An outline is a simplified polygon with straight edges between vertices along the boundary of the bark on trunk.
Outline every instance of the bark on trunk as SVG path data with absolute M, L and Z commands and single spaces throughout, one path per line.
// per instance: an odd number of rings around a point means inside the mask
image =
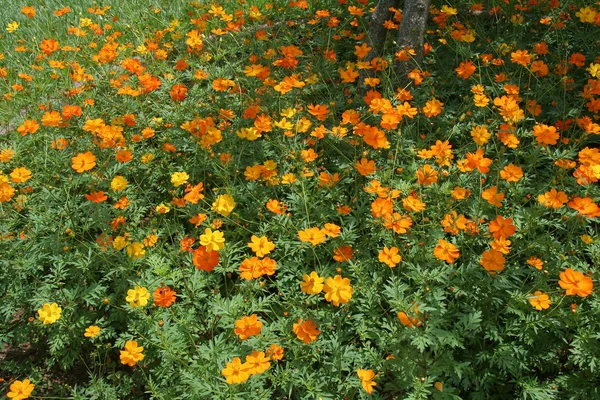
M 405 0 L 402 19 L 398 32 L 398 37 L 397 42 L 398 50 L 405 48 L 412 48 L 416 53 L 414 57 L 407 61 L 396 61 L 395 68 L 401 84 L 408 84 L 407 74 L 415 68 L 420 68 L 423 59 L 424 33 L 429 11 L 430 0 Z
M 371 16 L 368 29 L 366 41 L 367 45 L 372 48 L 372 49 L 364 60 L 369 62 L 375 58 L 382 56 L 383 51 L 388 31 L 384 26 L 385 21 L 391 19 L 392 13 L 388 8 L 398 8 L 400 0 L 380 0 L 375 10 Z M 374 72 L 367 69 L 362 69 L 360 72 L 360 76 L 359 91 L 362 93 L 366 92 L 369 88 L 364 84 L 365 78 L 374 77 Z
M 372 49 L 368 57 L 370 59 L 381 56 L 384 46 L 388 30 L 383 25 L 385 21 L 391 19 L 392 15 L 388 8 L 397 8 L 398 6 L 399 0 L 380 0 L 376 8 L 371 17 L 371 20 L 369 24 L 367 39 L 367 43 Z

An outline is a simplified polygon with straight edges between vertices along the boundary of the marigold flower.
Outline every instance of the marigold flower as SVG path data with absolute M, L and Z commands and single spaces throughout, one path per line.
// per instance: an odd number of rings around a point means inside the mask
M 126 301 L 129 302 L 130 307 L 135 307 L 146 306 L 150 297 L 150 295 L 148 291 L 145 287 L 135 286 L 134 289 L 129 289 L 127 293 Z
M 369 369 L 369 370 L 358 369 L 357 374 L 361 382 L 361 384 L 364 390 L 369 394 L 371 394 L 373 390 L 373 387 L 377 385 L 376 384 L 373 380 L 373 379 L 375 375 L 374 371 Z
M 567 194 L 561 191 L 557 191 L 554 187 L 551 190 L 545 193 L 538 196 L 538 200 L 543 206 L 554 208 L 552 209 L 557 209 L 561 207 L 568 202 Z
M 593 286 L 593 282 L 591 278 L 586 276 L 582 273 L 574 270 L 568 267 L 566 270 L 560 273 L 560 278 L 559 282 L 560 287 L 566 290 L 565 294 L 569 296 L 574 295 L 581 297 L 586 297 L 592 292 Z
M 138 242 L 134 242 L 128 245 L 127 246 L 126 251 L 128 256 L 132 259 L 136 259 L 141 258 L 145 254 L 144 245 Z
M 222 194 L 217 197 L 215 201 L 212 205 L 212 210 L 221 215 L 227 217 L 232 211 L 235 207 L 235 203 L 234 198 L 227 194 Z
M 45 325 L 49 324 L 53 324 L 61 318 L 62 309 L 58 305 L 57 303 L 51 303 L 53 304 L 45 303 L 38 311 L 38 319 Z
M 491 249 L 484 252 L 480 260 L 480 264 L 484 267 L 484 269 L 493 274 L 497 273 L 498 271 L 502 271 L 504 268 L 505 259 L 502 253 L 494 249 Z
M 543 268 L 544 262 L 538 258 L 534 256 L 531 256 L 527 261 L 528 264 L 539 270 L 542 270 Z
M 159 287 L 153 293 L 154 305 L 162 307 L 168 307 L 172 305 L 176 300 L 176 292 L 170 289 L 169 286 Z
M 247 368 L 248 373 L 253 374 L 259 374 L 269 369 L 270 365 L 270 357 L 266 356 L 264 352 L 253 351 L 250 355 L 246 356 L 245 364 Z
M 84 333 L 84 337 L 93 338 L 97 337 L 100 333 L 101 332 L 101 328 L 99 326 L 91 325 L 88 327 L 87 327 Z
M 556 145 L 558 140 L 560 136 L 555 127 L 554 126 L 550 126 L 543 124 L 539 124 L 534 127 L 532 133 L 539 145 Z
M 327 279 L 323 288 L 325 292 L 325 298 L 328 302 L 332 302 L 334 306 L 338 306 L 346 303 L 351 299 L 353 291 L 352 287 L 350 285 L 350 280 L 339 275 L 337 275 L 333 278 L 327 278 Z
M 316 341 L 321 331 L 318 330 L 316 325 L 313 320 L 303 321 L 303 319 L 299 319 L 293 326 L 293 331 L 296 335 L 298 339 L 302 340 L 305 344 L 309 344 L 313 341 Z
M 398 253 L 399 249 L 394 246 L 388 249 L 386 246 L 378 253 L 378 260 L 392 268 L 396 267 L 397 264 L 401 262 L 402 258 Z
M 200 235 L 199 239 L 202 246 L 206 246 L 207 251 L 218 251 L 224 248 L 225 244 L 225 240 L 224 236 L 222 232 L 218 230 L 213 231 L 209 228 L 206 228 L 204 234 Z
M 270 252 L 275 249 L 275 245 L 273 242 L 269 241 L 267 237 L 263 236 L 259 238 L 255 235 L 252 235 L 251 242 L 247 244 L 251 249 L 255 253 L 257 257 L 263 257 Z
M 124 350 L 120 350 L 120 359 L 121 363 L 130 366 L 134 366 L 138 362 L 144 359 L 144 354 L 142 353 L 145 347 L 138 346 L 137 341 L 127 341 L 124 347 Z
M 96 192 L 94 191 L 89 194 L 85 194 L 85 198 L 90 201 L 96 203 L 101 203 L 107 200 L 108 198 L 103 191 Z
M 11 178 L 11 181 L 15 183 L 21 183 L 25 182 L 31 178 L 31 171 L 26 168 L 22 167 L 18 167 L 13 170 L 10 174 Z
M 467 79 L 476 71 L 476 67 L 470 60 L 466 60 L 468 61 L 461 62 L 457 68 L 455 69 L 457 73 L 458 77 L 462 78 L 463 79 Z
M 440 238 L 439 243 L 434 249 L 434 256 L 437 258 L 450 264 L 454 262 L 460 255 L 459 249 L 451 243 L 444 240 Z
M 189 177 L 189 175 L 185 172 L 176 172 L 171 175 L 171 182 L 175 187 L 180 186 L 184 184 L 188 181 Z
M 199 270 L 210 272 L 214 270 L 214 267 L 218 265 L 220 258 L 218 251 L 209 251 L 206 246 L 200 246 L 193 252 L 193 256 L 192 260 L 195 267 Z
M 23 400 L 29 398 L 29 397 L 34 389 L 34 385 L 30 381 L 28 378 L 22 381 L 16 379 L 10 386 L 8 394 L 7 392 L 7 397 L 12 400 Z
M 234 332 L 241 340 L 245 340 L 252 336 L 256 336 L 261 332 L 263 324 L 258 318 L 257 314 L 251 314 L 253 315 L 243 317 L 235 322 L 235 327 Z
M 529 296 L 529 301 L 532 306 L 538 310 L 542 310 L 547 309 L 550 307 L 551 301 L 548 295 L 540 291 L 535 291 L 535 293 L 534 294 Z
M 239 384 L 245 382 L 250 377 L 250 373 L 248 369 L 248 365 L 246 363 L 242 364 L 240 357 L 235 357 L 231 362 L 227 363 L 226 367 L 220 373 L 225 377 L 228 384 Z
M 92 153 L 88 151 L 89 152 L 81 153 L 77 154 L 76 156 L 72 158 L 72 168 L 78 172 L 78 173 L 82 173 L 89 170 L 93 169 L 96 165 L 96 157 Z
M 312 227 L 314 228 L 309 228 L 302 231 L 298 231 L 298 236 L 301 241 L 310 243 L 314 246 L 318 245 L 326 240 L 326 235 L 322 230 L 317 227 Z
M 304 274 L 304 281 L 300 283 L 301 291 L 310 295 L 319 293 L 323 290 L 324 284 L 324 278 L 319 276 L 315 271 L 311 271 L 310 275 Z
M 276 344 L 271 344 L 269 348 L 266 352 L 266 355 L 272 359 L 273 360 L 279 360 L 283 359 L 284 353 L 284 351 L 282 347 Z
M 516 231 L 516 227 L 512 224 L 513 220 L 510 218 L 505 218 L 499 215 L 498 215 L 495 220 L 490 221 L 489 226 L 489 230 L 492 235 L 495 239 L 503 238 L 507 238 L 513 235 Z

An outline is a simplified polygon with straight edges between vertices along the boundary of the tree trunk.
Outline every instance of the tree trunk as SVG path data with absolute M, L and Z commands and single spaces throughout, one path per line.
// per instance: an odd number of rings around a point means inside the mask
M 367 43 L 372 49 L 368 56 L 368 60 L 382 55 L 383 50 L 388 30 L 384 26 L 385 21 L 391 19 L 393 13 L 388 10 L 393 7 L 397 8 L 399 4 L 399 0 L 380 0 L 376 8 L 371 17 L 368 30 L 367 39 Z
M 398 8 L 400 0 L 380 0 L 375 10 L 371 16 L 368 29 L 366 40 L 367 45 L 372 48 L 372 49 L 364 60 L 369 62 L 375 58 L 382 56 L 383 51 L 388 31 L 384 26 L 385 21 L 391 19 L 392 13 L 388 8 Z M 364 83 L 365 78 L 374 77 L 374 71 L 367 69 L 360 69 L 360 75 L 359 92 L 365 93 L 368 89 Z
M 406 61 L 396 61 L 395 68 L 401 84 L 408 84 L 409 81 L 407 76 L 409 72 L 416 68 L 420 68 L 423 60 L 424 46 L 424 33 L 429 11 L 430 0 L 405 0 L 405 6 L 403 10 L 402 20 L 398 32 L 398 37 L 397 42 L 398 50 L 405 48 L 414 50 L 416 55 Z

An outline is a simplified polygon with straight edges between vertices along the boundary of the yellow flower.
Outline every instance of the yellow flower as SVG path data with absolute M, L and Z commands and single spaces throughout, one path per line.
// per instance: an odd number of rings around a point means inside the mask
M 189 177 L 189 175 L 185 172 L 174 172 L 171 177 L 171 181 L 174 186 L 180 186 L 184 184 L 188 181 Z
M 168 213 L 170 211 L 170 207 L 169 207 L 163 203 L 162 203 L 156 207 L 156 211 L 159 213 L 164 214 Z
M 600 64 L 596 63 L 592 63 L 587 69 L 591 76 L 595 78 L 600 78 Z
M 93 338 L 97 337 L 100 333 L 101 329 L 99 326 L 91 325 L 85 330 L 84 336 L 89 338 Z
M 259 238 L 253 234 L 251 238 L 251 243 L 248 243 L 248 245 L 254 253 L 255 252 L 257 257 L 263 257 L 271 252 L 275 247 L 273 242 L 269 241 L 267 237 L 263 236 Z
M 151 153 L 147 153 L 141 156 L 141 162 L 144 164 L 151 162 L 156 157 Z
M 44 324 L 51 324 L 57 321 L 61 318 L 61 314 L 62 310 L 56 302 L 51 304 L 45 303 L 38 311 L 38 319 Z
M 590 244 L 594 242 L 594 239 L 590 236 L 586 234 L 585 234 L 580 237 L 580 239 L 586 244 Z
M 210 228 L 206 228 L 204 234 L 199 236 L 201 246 L 206 246 L 206 251 L 218 251 L 224 248 L 225 243 L 225 239 L 223 233 L 217 229 L 213 232 Z
M 127 241 L 126 237 L 120 235 L 116 237 L 113 242 L 113 247 L 117 250 L 121 250 L 127 246 Z
M 30 395 L 34 389 L 34 385 L 30 383 L 30 379 L 26 379 L 22 381 L 16 380 L 12 383 L 10 387 L 10 391 L 7 393 L 7 397 L 13 400 L 21 400 L 29 398 Z
M 135 286 L 134 289 L 129 289 L 127 293 L 126 301 L 129 302 L 130 307 L 136 307 L 143 306 L 147 305 L 150 295 L 148 291 L 145 287 Z
M 358 369 L 357 374 L 365 391 L 370 394 L 372 393 L 374 385 L 376 387 L 376 383 L 371 380 L 374 378 L 375 374 L 373 370 L 368 370 Z
M 250 376 L 248 365 L 246 363 L 242 364 L 240 357 L 234 357 L 231 363 L 227 363 L 226 367 L 220 373 L 225 377 L 228 384 L 237 384 L 245 382 Z
M 324 278 L 319 276 L 314 270 L 310 275 L 304 274 L 304 281 L 300 283 L 301 288 L 302 292 L 306 293 L 310 295 L 319 293 L 323 290 L 323 286 Z
M 548 295 L 540 291 L 535 291 L 535 293 L 529 297 L 529 301 L 532 306 L 538 310 L 548 309 L 550 307 L 551 301 Z
M 347 303 L 351 299 L 353 291 L 352 287 L 350 285 L 350 280 L 347 278 L 343 278 L 339 275 L 337 275 L 333 278 L 327 278 L 326 282 L 323 288 L 325 292 L 325 299 L 330 302 L 331 302 L 336 306 Z
M 126 251 L 129 257 L 133 259 L 137 259 L 142 257 L 145 253 L 144 246 L 142 243 L 137 242 L 133 242 L 127 246 Z
M 122 176 L 115 176 L 112 180 L 110 185 L 112 190 L 116 192 L 119 192 L 123 190 L 127 187 L 128 181 Z
M 144 354 L 142 354 L 144 347 L 142 346 L 138 346 L 137 341 L 127 341 L 123 350 L 120 351 L 120 357 L 121 363 L 126 365 L 133 366 L 138 362 L 144 359 Z
M 13 33 L 14 32 L 19 28 L 20 24 L 19 22 L 14 21 L 8 24 L 6 29 L 9 33 Z
M 219 195 L 215 201 L 212 205 L 212 210 L 219 214 L 223 216 L 228 216 L 235 207 L 235 203 L 234 198 L 226 194 L 222 194 L 224 195 Z

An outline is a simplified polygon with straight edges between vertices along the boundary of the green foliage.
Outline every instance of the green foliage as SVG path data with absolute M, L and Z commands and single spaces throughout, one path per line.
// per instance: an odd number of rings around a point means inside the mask
M 15 4 L 3 8 L 0 47 L 0 279 L 0 387 L 6 394 L 17 381 L 30 380 L 35 386 L 32 397 L 88 399 L 146 398 L 167 399 L 367 399 L 591 399 L 600 397 L 600 306 L 596 290 L 600 259 L 598 219 L 600 61 L 598 57 L 599 9 L 558 1 L 503 2 L 492 8 L 462 1 L 432 6 L 426 39 L 428 52 L 421 70 L 411 73 L 412 86 L 399 89 L 393 65 L 397 50 L 389 39 L 384 56 L 365 66 L 357 49 L 363 42 L 373 1 L 176 2 L 159 0 L 139 7 L 132 2 L 106 2 L 112 9 L 77 1 L 60 17 L 61 2 L 45 1 L 31 18 Z M 259 353 L 269 358 L 269 367 L 228 384 L 236 357 L 245 369 Z M 206 231 L 225 235 L 217 266 L 208 266 L 201 250 L 217 244 Z M 240 324 L 251 315 L 261 322 L 259 332 L 242 339 Z M 96 164 L 79 171 L 75 156 L 91 152 Z M 317 328 L 306 344 L 297 325 L 311 320 Z M 265 237 L 275 248 L 263 255 L 249 243 Z M 378 67 L 375 81 L 360 82 L 358 71 Z M 483 258 L 487 253 L 505 259 L 496 273 Z M 547 199 L 553 189 L 566 195 L 555 208 Z M 127 363 L 134 340 L 144 357 Z M 499 233 L 492 227 L 500 219 L 515 232 Z M 312 271 L 324 280 L 325 289 L 308 283 Z M 397 249 L 401 262 L 383 254 Z M 333 290 L 335 276 L 348 281 Z M 167 302 L 169 289 L 177 293 L 174 302 Z M 55 303 L 62 311 L 44 314 Z M 264 256 L 277 264 L 269 271 Z M 374 377 L 360 380 L 361 369 Z M 569 279 L 579 281 L 571 294 Z M 489 135 L 472 133 L 484 126 Z M 176 172 L 188 174 L 179 184 Z M 119 176 L 128 182 L 119 189 Z

